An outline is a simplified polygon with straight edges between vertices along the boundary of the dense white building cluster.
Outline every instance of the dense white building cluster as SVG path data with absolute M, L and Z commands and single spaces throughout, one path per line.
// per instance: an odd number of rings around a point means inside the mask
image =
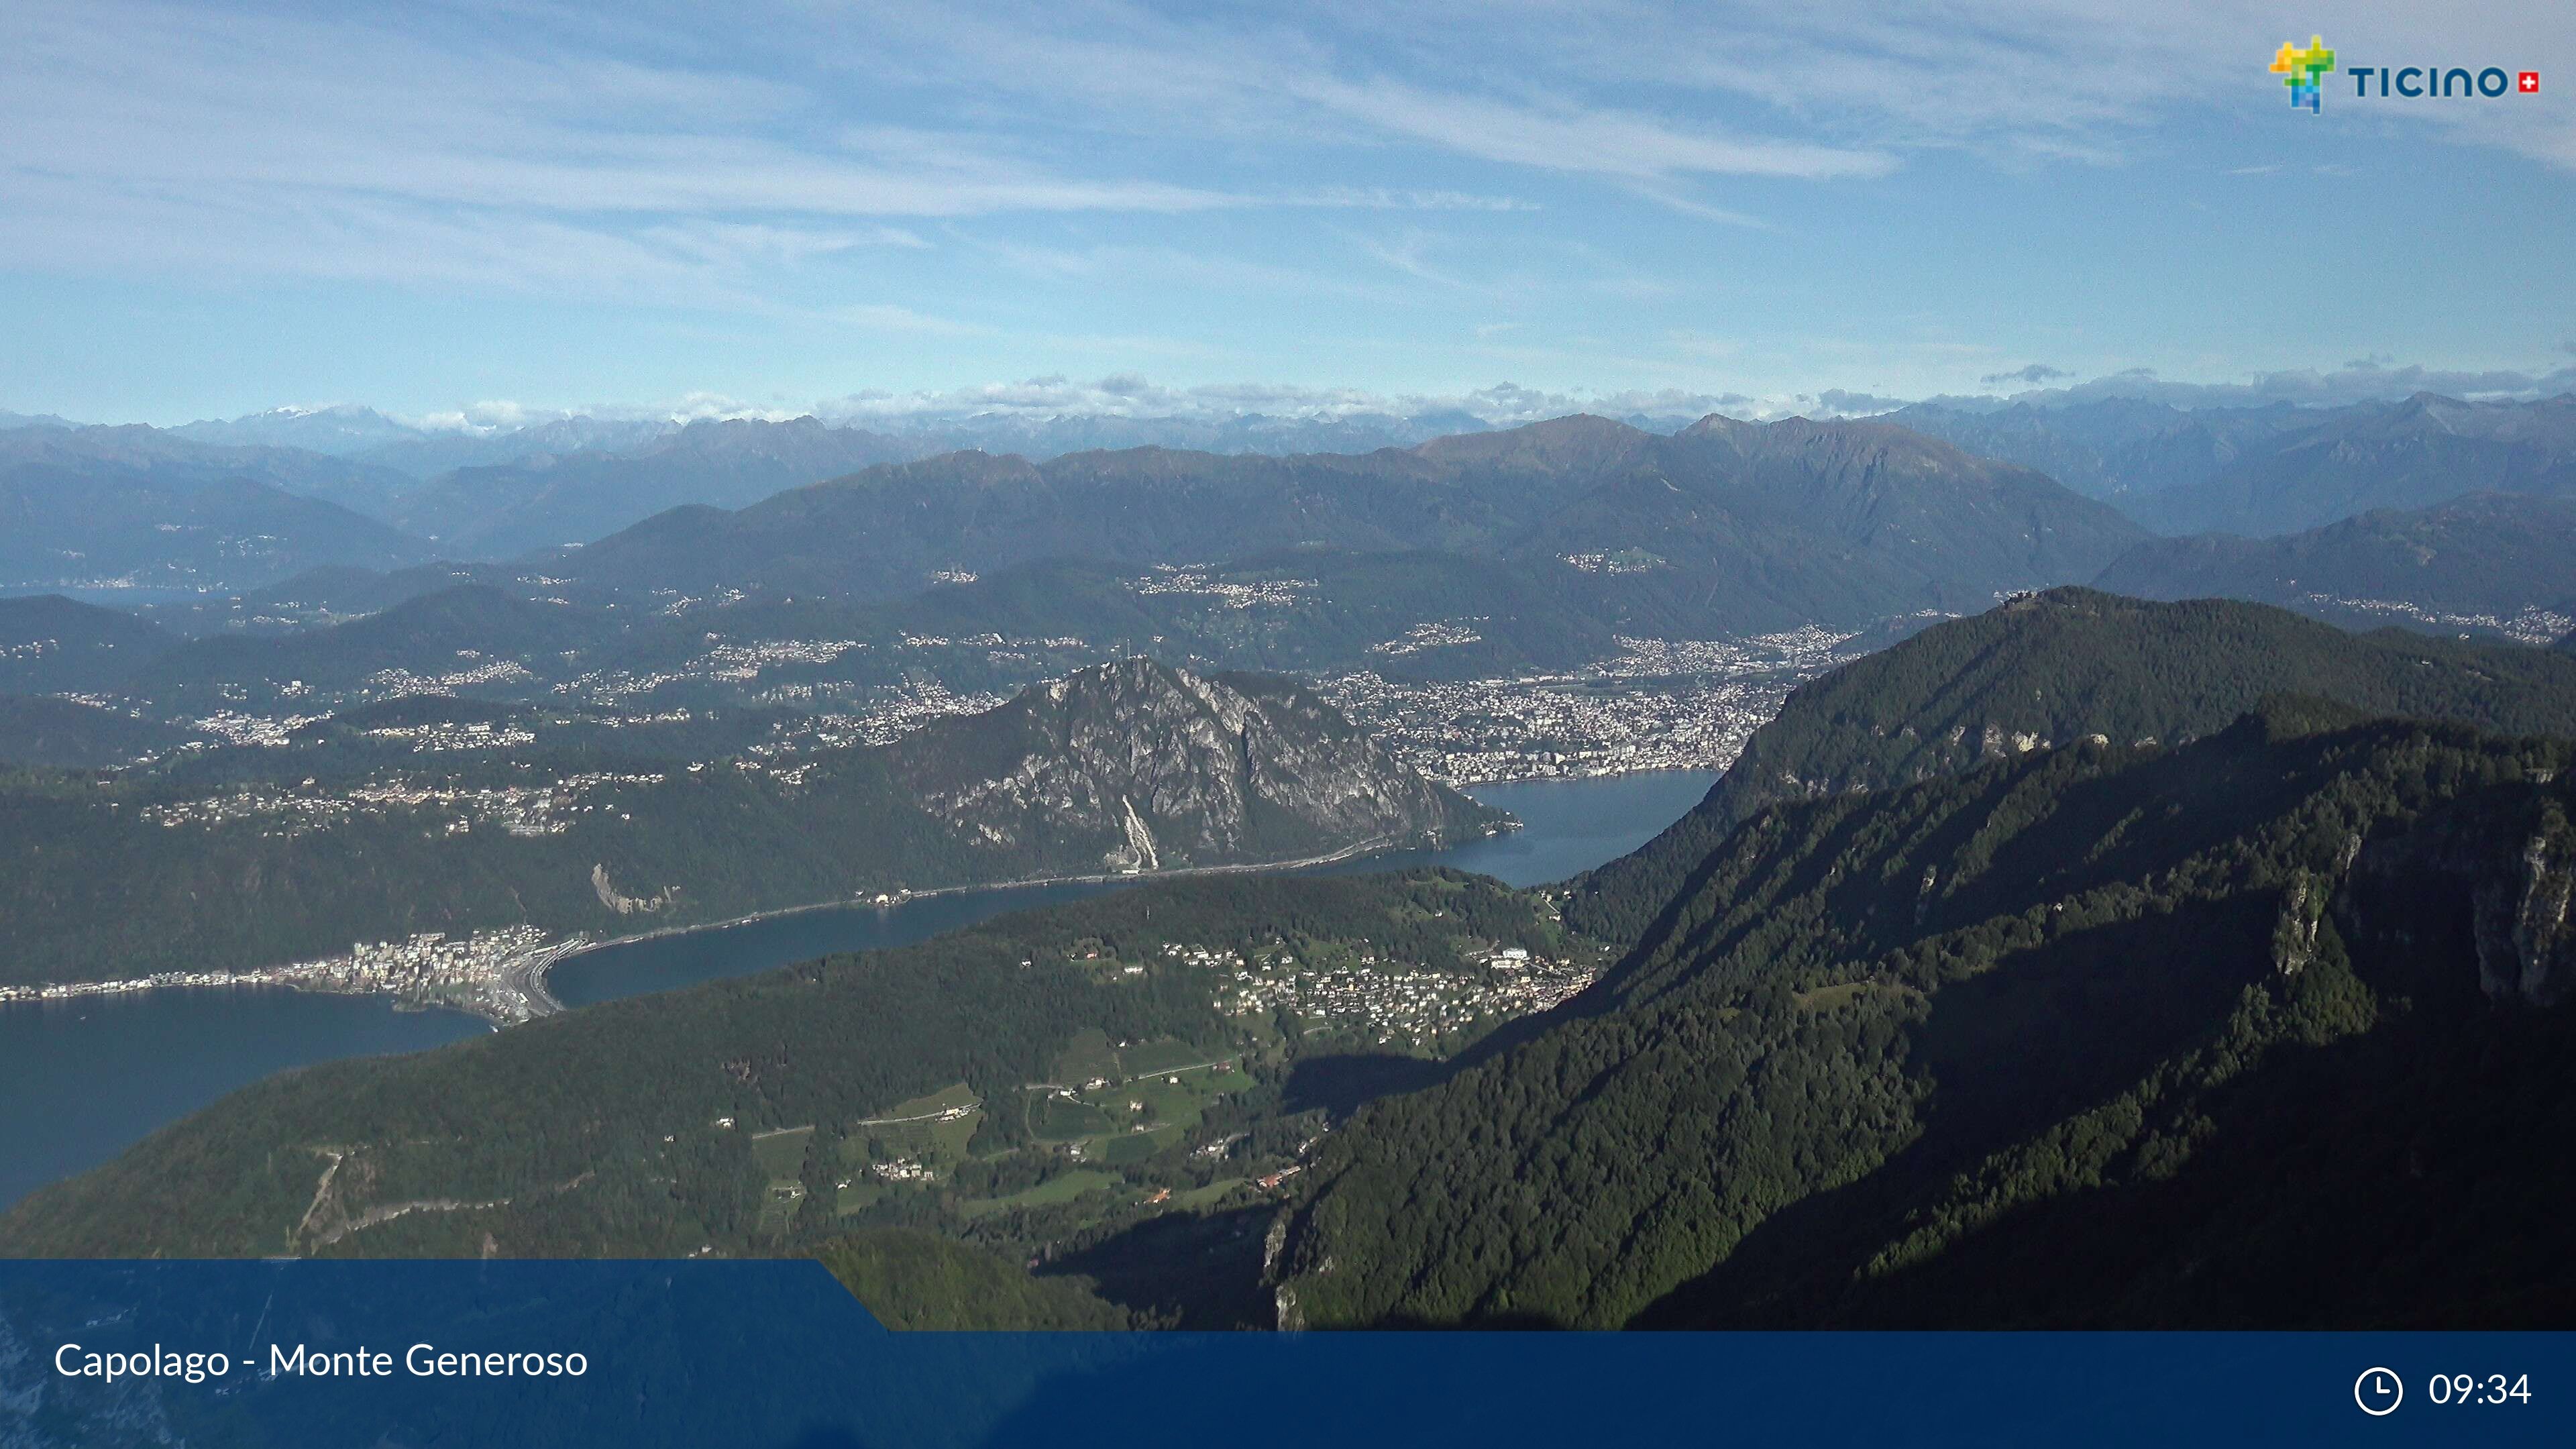
M 809 640 L 794 639 L 742 643 L 716 643 L 683 671 L 716 680 L 741 681 L 756 679 L 764 669 L 785 664 L 824 665 L 850 652 L 866 648 L 862 642 L 850 640 Z
M 1397 637 L 1369 646 L 1369 651 L 1393 658 L 1445 647 L 1454 647 L 1480 642 L 1483 635 L 1472 626 L 1488 621 L 1486 616 L 1472 616 L 1464 618 L 1418 623 Z
M 1666 560 L 1649 552 L 1638 549 L 1627 549 L 1614 552 L 1594 552 L 1559 555 L 1560 560 L 1582 572 L 1600 575 L 1622 575 L 1643 573 L 1666 565 Z
M 1141 595 L 1187 595 L 1211 598 L 1229 609 L 1246 609 L 1258 606 L 1283 606 L 1297 603 L 1318 586 L 1315 580 L 1291 579 L 1261 580 L 1245 583 L 1216 579 L 1208 565 L 1159 565 L 1149 574 L 1125 581 L 1130 590 Z
M 550 965 L 587 944 L 586 937 L 551 938 L 538 927 L 521 924 L 454 939 L 440 932 L 418 933 L 396 942 L 353 943 L 348 953 L 280 966 L 240 971 L 167 972 L 132 980 L 0 987 L 0 1002 L 59 1000 L 179 987 L 277 986 L 336 994 L 387 995 L 418 1003 L 434 1003 L 472 1012 L 498 1024 L 520 1022 L 561 1009 L 543 988 L 543 973 Z
M 386 726 L 367 729 L 362 733 L 369 738 L 410 743 L 414 753 L 439 753 L 514 747 L 535 743 L 535 732 L 525 727 L 479 721 L 464 722 L 446 721 L 408 726 Z
M 1539 956 L 1518 947 L 1497 947 L 1482 954 L 1466 972 L 1448 972 L 1363 951 L 1345 964 L 1327 965 L 1306 961 L 1284 946 L 1254 953 L 1174 942 L 1162 948 L 1169 962 L 1218 972 L 1235 982 L 1218 1000 L 1219 1008 L 1237 1016 L 1258 1016 L 1285 1010 L 1315 1022 L 1309 1031 L 1342 1030 L 1366 1036 L 1376 1044 L 1426 1050 L 1506 1020 L 1553 1007 L 1586 987 L 1598 976 L 1594 966 Z
M 526 665 L 514 659 L 484 659 L 474 650 L 457 651 L 464 666 L 441 674 L 424 676 L 403 668 L 381 670 L 367 677 L 365 685 L 383 698 L 422 694 L 449 694 L 464 688 L 521 683 L 536 677 Z
M 360 816 L 429 809 L 448 812 L 448 832 L 462 834 L 481 824 L 518 836 L 561 835 L 578 815 L 612 809 L 612 805 L 583 797 L 604 788 L 654 786 L 665 780 L 661 773 L 596 771 L 573 774 L 544 784 L 498 786 L 395 779 L 368 782 L 339 791 L 243 788 L 226 794 L 144 806 L 141 819 L 168 828 L 191 826 L 209 829 L 242 820 L 274 820 L 283 834 L 326 828 Z
M 1446 682 L 1409 682 L 1364 672 L 1319 679 L 1318 693 L 1429 778 L 1455 785 L 1676 769 L 1719 770 L 1732 763 L 1753 731 L 1774 717 L 1794 686 L 1857 656 L 1844 648 L 1854 636 L 1810 628 L 1744 640 L 1685 641 L 1621 638 L 1620 653 L 1568 674 Z
M 1389 681 L 1373 673 L 1321 681 L 1319 692 L 1359 726 L 1428 778 L 1455 785 L 1547 778 L 1574 778 L 1657 769 L 1722 769 L 1734 758 L 1751 732 L 1769 719 L 1794 681 L 1766 677 L 1722 682 L 1680 681 L 1657 687 L 1596 688 L 1570 681 L 1503 679 L 1424 684 Z
M 754 757 L 771 757 L 885 744 L 942 719 L 983 713 L 1007 703 L 1007 696 L 986 692 L 956 694 L 935 680 L 926 679 L 894 687 L 850 688 L 838 692 L 858 707 L 819 713 L 784 725 L 772 739 L 748 748 Z M 785 702 L 783 690 L 763 697 L 764 702 Z
M 2463 614 L 2434 610 L 2402 600 L 2350 599 L 2312 592 L 2304 597 L 2315 607 L 2395 621 L 2402 620 L 2461 633 L 2463 638 L 2476 631 L 2496 633 L 2529 646 L 2545 646 L 2576 630 L 2576 617 L 2548 608 L 2531 605 L 2509 619 L 2490 614 Z
M 276 748 L 288 745 L 295 730 L 328 716 L 322 715 L 257 716 L 226 709 L 191 721 L 190 728 L 228 745 Z

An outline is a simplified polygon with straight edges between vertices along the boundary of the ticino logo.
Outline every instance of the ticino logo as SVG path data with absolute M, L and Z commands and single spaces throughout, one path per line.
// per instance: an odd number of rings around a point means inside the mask
M 2511 94 L 2538 95 L 2540 87 L 2537 70 L 2510 71 L 2492 66 L 2474 70 L 2464 67 L 2354 67 L 2343 72 L 2354 80 L 2356 97 L 2433 97 L 2494 98 Z M 2318 35 L 2305 46 L 2284 42 L 2269 67 L 2289 91 L 2291 106 L 2321 113 L 2323 82 L 2335 71 L 2337 56 Z

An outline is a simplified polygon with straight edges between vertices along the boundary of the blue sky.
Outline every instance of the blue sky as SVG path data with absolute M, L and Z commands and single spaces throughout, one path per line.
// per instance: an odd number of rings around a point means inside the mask
M 2343 398 L 2409 389 L 2508 392 L 2576 388 L 2576 6 L 2052 3 L 1757 5 L 973 6 L 139 5 L 12 0 L 0 17 L 0 409 L 158 423 L 347 399 L 417 419 L 591 409 L 875 415 L 966 405 L 1287 411 L 1465 400 L 1492 415 L 1625 407 L 1766 414 L 2149 372 L 2169 396 Z M 2278 43 L 2317 32 L 2350 64 L 2501 66 L 2543 72 L 2542 95 L 2474 101 L 2359 100 L 2330 82 L 2322 115 L 2295 114 L 2265 66 Z

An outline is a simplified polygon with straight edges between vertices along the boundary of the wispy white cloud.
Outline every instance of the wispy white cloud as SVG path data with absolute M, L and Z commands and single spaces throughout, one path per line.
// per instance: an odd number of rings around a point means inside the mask
M 989 325 L 926 314 L 907 307 L 891 304 L 859 304 L 833 310 L 830 315 L 837 320 L 874 331 L 943 337 L 993 336 L 1000 330 Z
M 2195 0 L 2149 9 L 2110 0 L 1945 0 L 1897 9 L 1850 0 L 1804 5 L 1464 5 L 1201 18 L 1113 2 L 957 10 L 780 8 L 726 30 L 713 62 L 676 60 L 713 38 L 689 11 L 641 12 L 623 29 L 560 9 L 295 12 L 130 0 L 22 0 L 0 12 L 10 83 L 0 87 L 0 208 L 15 215 L 0 264 L 97 267 L 102 243 L 129 260 L 388 276 L 412 265 L 425 283 L 512 275 L 524 286 L 563 286 L 582 246 L 617 286 L 688 272 L 702 294 L 729 271 L 808 265 L 859 246 L 914 246 L 920 221 L 1032 215 L 1182 214 L 1262 207 L 1511 212 L 1537 203 L 1474 185 L 1316 184 L 1261 160 L 1266 152 L 1418 153 L 1428 160 L 1589 179 L 1704 221 L 1759 228 L 1779 222 L 1732 191 L 1739 182 L 1866 182 L 1926 148 L 1980 147 L 2001 158 L 2106 161 L 2176 110 L 2235 93 L 2278 17 L 2250 0 Z M 2347 19 L 2352 46 L 2503 49 L 2536 62 L 2576 51 L 2576 11 L 2485 2 L 2433 12 L 2371 4 Z M 2390 109 L 2387 119 L 2576 166 L 2576 126 L 2559 106 Z M 406 240 L 422 210 L 469 237 L 467 266 Z M 99 235 L 109 216 L 163 233 L 150 246 Z M 1244 147 L 1245 167 L 1181 163 L 1214 147 Z
M 2422 391 L 2466 399 L 2527 400 L 2576 392 L 2576 365 L 2527 369 L 2508 368 L 2462 369 L 2420 364 L 2398 364 L 2387 358 L 2364 358 L 2326 369 L 2287 369 L 2251 374 L 2240 381 L 2204 382 L 2162 379 L 2154 369 L 2139 367 L 2065 387 L 2034 390 L 2014 395 L 2023 400 L 2044 403 L 2118 397 L 2163 402 L 2181 407 L 2254 406 L 2283 403 L 2315 408 L 2400 399 Z
M 2349 361 L 2336 368 L 2274 371 L 2231 382 L 2168 381 L 2141 367 L 2070 385 L 2024 388 L 2007 396 L 1917 398 L 1844 387 L 1762 395 L 1679 386 L 1601 390 L 1538 388 L 1507 382 L 1443 392 L 1388 392 L 1359 387 L 1252 381 L 1175 386 L 1130 371 L 1085 381 L 1060 374 L 942 389 L 860 391 L 802 406 L 750 402 L 719 391 L 699 390 L 660 402 L 541 407 L 508 400 L 480 400 L 455 410 L 400 417 L 414 426 L 484 433 L 506 432 L 573 417 L 678 422 L 730 418 L 784 419 L 810 414 L 839 425 L 940 436 L 964 422 L 1038 424 L 1104 419 L 1217 427 L 1256 418 L 1280 422 L 1418 421 L 1434 432 L 1462 426 L 1462 418 L 1507 427 L 1583 412 L 1670 428 L 1714 413 L 1757 422 L 1791 416 L 1862 417 L 1888 413 L 1917 400 L 1995 406 L 2008 399 L 2046 406 L 2118 397 L 2192 408 L 2274 405 L 2329 407 L 2401 399 L 2419 391 L 2483 400 L 2527 400 L 2576 391 L 2576 364 L 2535 369 L 2444 369 L 2374 357 Z M 1986 383 L 2049 382 L 2075 375 L 2043 363 L 1989 376 Z M 939 320 L 898 314 L 880 319 L 897 330 L 941 330 Z M 1718 339 L 1693 339 L 1710 351 L 1734 350 Z
M 1686 176 L 1721 175 L 1824 179 L 1885 174 L 1895 162 L 1884 154 L 1815 143 L 1736 136 L 1706 125 L 1683 125 L 1622 108 L 1583 105 L 1563 98 L 1517 101 L 1425 89 L 1382 76 L 1353 80 L 1310 73 L 1283 81 L 1286 93 L 1377 128 L 1480 159 L 1561 171 L 1605 175 L 1632 181 L 1657 181 Z
M 947 390 L 858 393 L 817 404 L 818 416 L 878 426 L 925 427 L 960 419 L 1006 415 L 1037 420 L 1092 417 L 1218 422 L 1252 416 L 1308 421 L 1373 417 L 1402 418 L 1466 414 L 1493 424 L 1509 425 L 1584 412 L 1682 422 L 1722 410 L 1758 411 L 1763 401 L 1740 393 L 1716 393 L 1676 388 L 1595 392 L 1537 389 L 1506 382 L 1448 393 L 1385 393 L 1360 388 L 1250 382 L 1169 387 L 1128 372 L 1086 383 L 1058 375 Z
M 2271 98 L 2259 64 L 2282 36 L 2277 9 L 2248 0 L 1931 0 L 1915 5 L 1422 0 L 1410 6 L 1232 7 L 1131 0 L 1001 0 L 973 7 L 770 0 L 737 14 L 655 0 L 606 9 L 546 0 L 455 0 L 415 7 L 293 7 L 261 0 L 12 0 L 0 28 L 0 271 L 199 283 L 287 277 L 532 300 L 720 309 L 723 318 L 652 318 L 651 326 L 808 343 L 775 373 L 836 390 L 852 368 L 908 385 L 1027 369 L 1367 370 L 1405 382 L 1499 374 L 1675 387 L 1853 384 L 1847 398 L 1964 387 L 2039 357 L 2085 359 L 2146 305 L 2114 296 L 2085 332 L 2003 324 L 1988 343 L 1974 310 L 2001 261 L 1991 241 L 1918 330 L 1855 288 L 1933 295 L 1901 250 L 1958 219 L 1933 216 L 1918 235 L 1882 204 L 1915 173 L 2014 173 L 1996 194 L 2100 164 L 2135 165 L 2141 189 L 2175 183 L 2143 163 L 2183 151 L 2191 186 L 2171 206 L 2241 205 L 2217 175 L 2308 177 L 2361 163 L 2380 179 L 2444 142 L 2576 167 L 2576 120 L 2556 102 L 2356 111 L 2266 132 L 2250 153 L 2233 132 Z M 2435 8 L 2362 0 L 2331 18 L 2351 55 L 2476 54 L 2553 71 L 2576 65 L 2576 10 L 2481 0 Z M 2039 238 L 2033 295 L 2082 295 L 2089 259 Z M 2206 378 L 2239 366 L 2213 325 L 2152 359 Z M 1888 226 L 1889 282 L 1854 281 L 1853 227 Z M 2250 272 L 2211 262 L 2212 314 L 2261 302 Z M 2381 131 L 2416 148 L 2381 168 L 2350 142 Z M 2501 283 L 2451 280 L 2473 312 Z M 2358 247 L 2353 269 L 2398 265 Z M 2523 215 L 2564 212 L 2547 194 Z

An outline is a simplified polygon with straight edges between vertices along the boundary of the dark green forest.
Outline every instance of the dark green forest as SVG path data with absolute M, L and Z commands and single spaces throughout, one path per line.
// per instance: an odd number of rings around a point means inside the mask
M 2576 946 L 2563 915 L 2576 855 L 2570 744 L 2358 718 L 2331 701 L 2282 700 L 2187 747 L 2071 744 L 1903 788 L 1768 808 L 1712 852 L 1637 950 L 1550 1029 L 1427 1090 L 1370 1105 L 1325 1144 L 1283 1257 L 1290 1321 L 1314 1325 L 2502 1326 L 2562 1322 L 2576 1290 L 2551 1207 L 2574 1185 L 2576 1061 L 2563 1012 L 2542 1010 L 2576 987 Z
M 1568 921 L 1609 940 L 1636 941 L 1733 830 L 1769 803 L 1914 782 L 2097 736 L 2115 744 L 2181 744 L 2218 731 L 2269 695 L 2298 694 L 2339 701 L 2367 715 L 2452 720 L 2506 733 L 2576 735 L 2576 667 L 2566 658 L 2519 646 L 2474 644 L 2392 629 L 2357 635 L 2269 606 L 2212 599 L 2157 604 L 2064 587 L 1942 624 L 1800 687 L 1758 732 L 1700 807 L 1647 846 L 1572 883 Z
M 1111 1330 L 1132 1327 L 1130 1314 L 1071 1280 L 1036 1278 L 996 1254 L 918 1229 L 879 1228 L 854 1233 L 826 1242 L 814 1255 L 888 1328 L 902 1330 Z
M 1019 1260 L 1036 1252 L 1075 1257 L 1166 1211 L 1228 1208 L 1263 1199 L 1254 1178 L 1289 1166 L 1323 1127 L 1339 1079 L 1376 1092 L 1418 1081 L 1436 1062 L 1391 1055 L 1317 1018 L 1219 1010 L 1232 972 L 1174 955 L 1169 946 L 1279 953 L 1326 965 L 1367 953 L 1389 976 L 1482 981 L 1481 952 L 1504 945 L 1559 956 L 1573 949 L 1544 897 L 1446 870 L 1395 875 L 1170 881 L 996 920 L 918 945 L 586 1008 L 416 1056 L 331 1062 L 266 1080 L 161 1131 L 103 1168 L 34 1193 L 0 1219 L 0 1252 L 34 1256 L 648 1256 L 812 1252 L 858 1229 L 915 1228 Z M 923 1286 L 922 1312 L 937 1318 L 946 1284 L 988 1271 L 973 1257 L 919 1257 L 894 1238 L 835 1267 Z M 1130 1284 L 1144 1321 L 1169 1321 L 1181 1288 Z M 1132 1095 L 1146 1101 L 1153 1132 L 1100 1125 Z M 883 1180 L 869 1166 L 925 1163 L 926 1176 Z M 1061 1310 L 1058 1296 L 1028 1291 L 1029 1312 Z

